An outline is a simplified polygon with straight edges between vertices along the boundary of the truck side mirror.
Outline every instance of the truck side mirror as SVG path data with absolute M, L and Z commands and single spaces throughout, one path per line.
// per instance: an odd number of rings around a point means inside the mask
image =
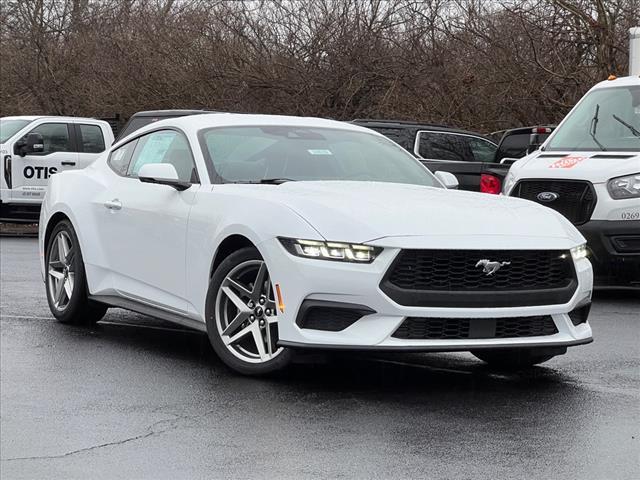
M 538 133 L 532 133 L 530 136 L 529 144 L 527 148 L 526 153 L 527 155 L 539 149 L 543 142 L 540 138 L 540 134 Z
M 30 153 L 40 153 L 44 151 L 44 143 L 43 138 L 41 134 L 33 132 L 26 135 L 21 139 L 16 142 L 14 146 L 14 154 L 18 155 L 22 157 Z

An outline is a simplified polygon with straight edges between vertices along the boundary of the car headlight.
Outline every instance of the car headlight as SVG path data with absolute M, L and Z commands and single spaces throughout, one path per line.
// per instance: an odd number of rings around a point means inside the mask
M 588 254 L 588 250 L 587 249 L 586 244 L 582 244 L 571 249 L 571 253 L 574 260 L 578 260 L 584 258 L 586 258 Z
M 607 185 L 607 188 L 612 198 L 617 199 L 636 198 L 640 197 L 640 173 L 610 179 Z
M 288 252 L 299 257 L 358 263 L 371 263 L 382 250 L 382 248 L 359 244 L 349 244 L 345 243 L 286 238 L 278 238 Z

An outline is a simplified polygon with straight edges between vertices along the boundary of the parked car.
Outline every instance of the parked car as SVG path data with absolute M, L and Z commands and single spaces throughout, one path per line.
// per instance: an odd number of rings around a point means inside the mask
M 353 124 L 311 118 L 249 115 L 200 115 L 163 120 L 142 128 L 116 144 L 87 169 L 54 175 L 41 212 L 39 239 L 42 272 L 51 313 L 62 322 L 81 323 L 101 319 L 108 307 L 122 307 L 206 331 L 215 351 L 228 366 L 244 374 L 263 374 L 286 367 L 295 348 L 392 351 L 469 351 L 490 364 L 513 368 L 531 366 L 566 352 L 567 347 L 593 341 L 587 318 L 592 288 L 592 270 L 584 249 L 584 239 L 569 221 L 546 208 L 519 199 L 444 189 L 458 185 L 450 172 L 431 172 L 409 153 L 380 134 Z
M 390 138 L 418 158 L 426 166 L 432 170 L 446 171 L 454 174 L 459 181 L 460 189 L 498 194 L 501 190 L 502 181 L 508 170 L 508 165 L 503 165 L 496 161 L 497 144 L 478 133 L 436 125 L 420 124 L 415 122 L 359 119 L 352 123 L 372 129 Z
M 152 123 L 162 120 L 176 118 L 183 116 L 211 113 L 217 113 L 206 110 L 187 110 L 170 109 L 166 110 L 140 111 L 131 116 L 123 128 L 119 132 L 116 139 L 118 141 L 137 130 Z
M 107 122 L 90 118 L 51 116 L 15 116 L 0 118 L 0 157 L 2 161 L 2 175 L 0 179 L 0 221 L 29 222 L 37 221 L 43 196 L 49 179 L 53 174 L 67 170 L 84 168 L 95 160 L 113 141 L 112 130 Z
M 596 85 L 583 97 L 559 125 L 539 150 L 514 163 L 504 184 L 504 194 L 528 199 L 558 211 L 572 222 L 588 241 L 589 254 L 594 267 L 596 287 L 607 287 L 640 289 L 640 77 L 636 76 L 607 80 Z

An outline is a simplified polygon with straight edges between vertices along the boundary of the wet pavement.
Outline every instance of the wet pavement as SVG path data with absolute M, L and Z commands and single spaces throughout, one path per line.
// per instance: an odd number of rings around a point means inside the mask
M 229 371 L 215 356 L 204 334 L 188 331 L 157 320 L 120 310 L 111 310 L 102 322 L 91 328 L 60 325 L 49 314 L 40 275 L 36 239 L 0 238 L 0 476 L 4 479 L 65 479 L 326 478 L 551 479 L 640 479 L 640 300 L 628 294 L 597 294 L 590 319 L 595 333 L 595 343 L 570 349 L 567 354 L 524 373 L 494 373 L 469 354 L 301 356 L 301 363 L 277 378 L 259 379 L 241 377 Z

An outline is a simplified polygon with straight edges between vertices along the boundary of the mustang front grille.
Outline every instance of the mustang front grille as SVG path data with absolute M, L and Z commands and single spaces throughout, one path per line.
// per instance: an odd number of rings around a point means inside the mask
M 482 307 L 500 307 L 567 303 L 578 285 L 570 251 L 543 250 L 402 250 L 387 272 L 380 286 L 389 297 L 401 305 L 410 306 Z

